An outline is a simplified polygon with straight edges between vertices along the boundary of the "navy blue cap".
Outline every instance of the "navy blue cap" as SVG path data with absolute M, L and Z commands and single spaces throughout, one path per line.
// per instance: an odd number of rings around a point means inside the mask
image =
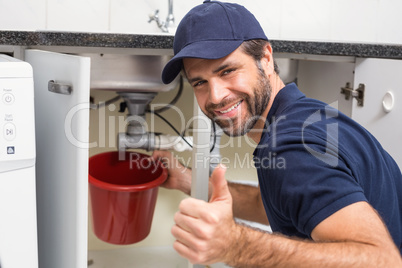
M 204 1 L 203 4 L 197 6 L 190 10 L 184 17 L 179 24 L 175 35 L 173 47 L 174 51 L 174 56 L 165 66 L 162 73 L 162 80 L 165 84 L 169 84 L 175 79 L 182 69 L 182 58 L 218 59 L 227 56 L 239 47 L 245 40 L 259 39 L 268 40 L 261 26 L 252 13 L 242 6 L 237 4 L 214 1 Z

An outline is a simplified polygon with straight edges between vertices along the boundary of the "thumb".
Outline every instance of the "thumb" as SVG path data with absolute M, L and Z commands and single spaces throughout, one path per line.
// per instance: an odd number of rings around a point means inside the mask
M 231 196 L 226 179 L 225 179 L 224 175 L 226 171 L 226 167 L 224 165 L 220 164 L 214 170 L 211 176 L 212 193 L 211 195 L 210 202 L 220 201 L 225 200 L 229 198 L 231 198 Z

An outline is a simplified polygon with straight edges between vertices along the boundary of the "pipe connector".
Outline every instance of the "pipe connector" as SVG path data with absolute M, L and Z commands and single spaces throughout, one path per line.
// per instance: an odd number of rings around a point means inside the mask
M 185 142 L 181 136 L 159 135 L 149 132 L 141 134 L 135 134 L 119 133 L 117 138 L 117 142 L 119 151 L 124 151 L 127 149 L 142 149 L 147 151 L 160 150 L 174 150 L 180 152 L 192 150 L 193 141 L 193 137 L 189 136 L 183 138 L 186 140 Z
M 119 133 L 117 137 L 117 142 L 119 150 L 120 151 L 124 151 L 127 149 L 142 149 L 148 151 L 154 150 L 155 144 L 155 134 L 150 132 L 145 132 L 147 133 L 139 134 L 135 134 Z
M 192 151 L 193 141 L 193 137 L 189 136 L 184 137 L 178 136 L 163 135 L 159 135 L 155 137 L 155 149 L 158 150 L 174 150 L 178 152 L 188 151 Z

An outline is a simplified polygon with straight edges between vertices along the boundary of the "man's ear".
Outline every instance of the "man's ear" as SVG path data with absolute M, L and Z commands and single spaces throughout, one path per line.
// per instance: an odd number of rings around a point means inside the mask
M 261 63 L 266 73 L 266 75 L 271 75 L 275 73 L 274 70 L 274 64 L 273 51 L 271 45 L 268 43 L 264 48 L 264 55 L 262 59 L 261 58 Z

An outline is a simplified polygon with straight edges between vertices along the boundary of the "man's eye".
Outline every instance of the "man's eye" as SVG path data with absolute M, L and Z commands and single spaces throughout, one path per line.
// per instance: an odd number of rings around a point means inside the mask
M 222 73 L 222 75 L 226 75 L 236 70 L 234 69 L 226 69 L 228 70 L 224 70 Z
M 202 85 L 206 82 L 204 81 L 198 81 L 194 83 L 193 86 L 193 87 L 197 87 Z

